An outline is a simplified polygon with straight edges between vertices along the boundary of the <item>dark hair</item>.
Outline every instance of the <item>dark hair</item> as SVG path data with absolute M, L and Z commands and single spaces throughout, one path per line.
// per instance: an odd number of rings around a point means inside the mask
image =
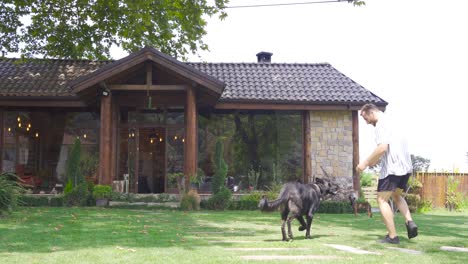
M 375 105 L 371 103 L 367 103 L 369 104 L 365 104 L 360 110 L 362 110 L 360 111 L 365 113 L 367 114 L 372 111 L 380 111 L 380 109 Z

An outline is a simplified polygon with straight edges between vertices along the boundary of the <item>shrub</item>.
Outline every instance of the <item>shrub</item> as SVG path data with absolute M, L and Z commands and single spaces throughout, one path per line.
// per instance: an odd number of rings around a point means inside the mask
M 420 195 L 416 194 L 409 193 L 407 194 L 406 194 L 405 198 L 407 202 L 408 207 L 411 213 L 412 212 L 416 212 L 420 206 L 421 202 L 421 200 Z
M 460 181 L 456 180 L 453 176 L 449 176 L 448 179 L 447 185 L 446 200 L 446 206 L 450 211 L 454 210 L 458 211 L 462 211 L 464 202 L 464 198 L 462 193 L 457 191 L 458 186 L 460 183 Z
M 200 203 L 201 199 L 197 191 L 193 190 L 188 191 L 190 192 L 184 194 L 181 200 L 180 205 L 180 209 L 186 211 L 200 210 Z
M 409 189 L 409 193 L 419 194 L 421 189 L 423 186 L 421 182 L 413 176 L 411 176 L 408 181 L 408 185 L 407 183 Z
M 373 174 L 368 172 L 363 172 L 360 176 L 360 183 L 361 187 L 371 187 L 372 185 L 373 178 Z
M 0 176 L 0 215 L 10 212 L 17 207 L 20 202 L 19 197 L 25 190 L 22 185 L 18 183 L 19 178 L 15 174 L 11 173 L 2 173 Z
M 206 204 L 206 208 L 208 209 L 215 210 L 224 210 L 228 208 L 232 195 L 230 190 L 225 187 L 222 187 L 220 191 L 212 196 L 211 198 L 207 200 Z
M 335 214 L 342 213 L 352 213 L 352 209 L 349 202 L 329 201 L 322 201 L 320 204 L 319 208 L 316 213 L 337 213 Z
M 417 212 L 422 213 L 428 212 L 432 210 L 432 201 L 430 200 L 422 200 L 419 205 L 418 210 L 417 208 Z
M 81 143 L 78 137 L 75 141 L 75 142 L 70 151 L 70 154 L 68 158 L 66 166 L 66 170 L 67 182 L 71 182 L 73 187 L 75 187 L 85 180 L 82 174 L 82 170 L 80 165 L 81 153 Z
M 215 156 L 214 155 L 215 163 L 215 173 L 212 180 L 212 190 L 213 194 L 216 194 L 222 190 L 225 185 L 228 170 L 228 166 L 224 160 L 223 155 L 224 152 L 223 147 L 223 143 L 221 138 L 218 138 L 217 143 L 216 141 Z
M 112 196 L 112 190 L 111 186 L 107 185 L 98 185 L 100 184 L 93 186 L 93 191 L 92 196 L 93 194 L 94 199 L 110 199 Z
M 92 196 L 90 195 L 90 191 L 88 190 L 88 186 L 86 182 L 81 183 L 75 187 L 69 192 L 64 195 L 64 204 L 68 206 L 81 206 L 92 205 Z

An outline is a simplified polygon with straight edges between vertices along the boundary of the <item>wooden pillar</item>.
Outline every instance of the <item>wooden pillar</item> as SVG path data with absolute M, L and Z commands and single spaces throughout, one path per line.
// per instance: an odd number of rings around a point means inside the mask
M 312 152 L 311 145 L 311 132 L 310 115 L 310 111 L 306 110 L 302 112 L 303 141 L 303 183 L 308 183 L 312 181 L 312 169 L 311 150 Z
M 197 117 L 196 98 L 195 91 L 194 87 L 189 86 L 191 87 L 187 87 L 186 99 L 185 112 L 185 134 L 184 173 L 186 177 L 186 191 L 190 186 L 190 176 L 196 175 L 197 169 Z
M 112 164 L 111 160 L 112 156 L 112 99 L 112 93 L 109 93 L 108 96 L 102 96 L 101 99 L 100 129 L 99 162 L 99 177 L 98 184 L 104 184 L 109 185 L 112 183 L 111 174 L 111 168 Z
M 5 128 L 4 122 L 5 118 L 4 117 L 4 113 L 3 109 L 0 109 L 0 172 L 3 172 L 3 166 L 2 168 L 3 162 L 4 152 L 4 148 L 5 134 L 7 131 Z
M 359 118 L 358 111 L 352 111 L 352 131 L 353 153 L 353 165 L 352 169 L 353 173 L 353 188 L 354 190 L 359 192 L 360 188 L 360 176 L 356 171 L 355 169 L 359 162 Z

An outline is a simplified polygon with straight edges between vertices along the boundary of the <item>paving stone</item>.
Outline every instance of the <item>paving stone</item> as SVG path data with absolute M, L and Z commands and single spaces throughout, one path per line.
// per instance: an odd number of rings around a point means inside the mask
M 298 250 L 310 250 L 310 248 L 225 248 L 225 250 L 230 251 L 281 251 Z
M 252 256 L 241 256 L 240 258 L 244 260 L 321 260 L 335 259 L 339 258 L 335 256 L 313 255 L 254 255 Z
M 444 246 L 440 247 L 440 249 L 446 251 L 463 252 L 468 252 L 468 248 L 462 247 L 457 247 L 447 246 Z
M 352 253 L 357 254 L 368 254 L 381 255 L 381 253 L 368 251 L 344 245 L 330 244 L 323 244 L 326 246 L 332 247 L 336 249 Z
M 419 254 L 423 254 L 423 252 L 421 251 L 409 249 L 404 248 L 392 247 L 387 247 L 388 249 L 397 250 L 405 253 L 419 255 Z

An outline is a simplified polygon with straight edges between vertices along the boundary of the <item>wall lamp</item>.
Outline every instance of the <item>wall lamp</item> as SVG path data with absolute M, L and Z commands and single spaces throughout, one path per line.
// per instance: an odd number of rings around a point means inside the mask
M 109 97 L 110 92 L 111 91 L 107 88 L 106 88 L 102 90 L 102 95 L 107 97 L 108 95 Z

